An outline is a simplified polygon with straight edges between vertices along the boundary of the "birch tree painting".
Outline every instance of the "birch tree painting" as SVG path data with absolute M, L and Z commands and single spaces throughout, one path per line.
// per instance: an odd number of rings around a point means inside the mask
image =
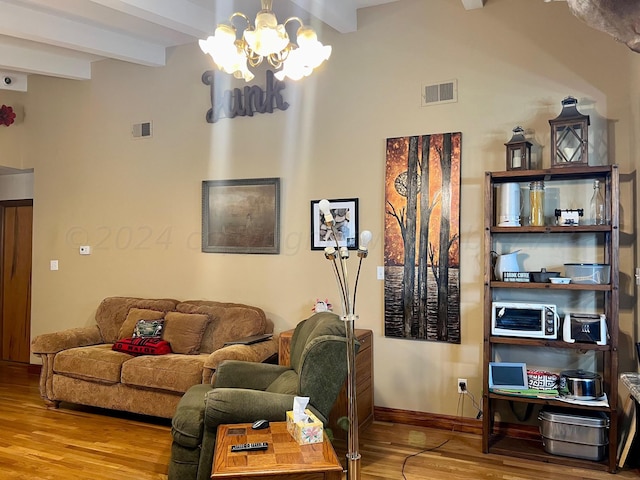
M 385 204 L 385 336 L 412 339 L 460 343 L 459 258 L 460 166 L 461 132 L 387 139 L 386 159 Z

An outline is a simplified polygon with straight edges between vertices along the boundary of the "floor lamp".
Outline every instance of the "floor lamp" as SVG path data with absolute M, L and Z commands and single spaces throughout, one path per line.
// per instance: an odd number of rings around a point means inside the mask
M 324 223 L 331 229 L 336 246 L 329 246 L 325 248 L 325 257 L 332 262 L 340 295 L 343 313 L 342 318 L 345 324 L 347 343 L 347 388 L 349 428 L 348 435 L 347 468 L 347 480 L 360 480 L 360 455 L 358 451 L 358 424 L 356 390 L 355 350 L 355 340 L 354 325 L 357 318 L 355 314 L 355 305 L 358 282 L 362 260 L 367 257 L 368 251 L 367 247 L 372 237 L 371 232 L 364 230 L 360 236 L 360 243 L 357 254 L 359 261 L 353 292 L 353 297 L 350 296 L 348 281 L 347 259 L 349 258 L 349 249 L 345 246 L 340 247 L 329 200 L 324 199 L 319 202 L 319 208 L 324 218 Z

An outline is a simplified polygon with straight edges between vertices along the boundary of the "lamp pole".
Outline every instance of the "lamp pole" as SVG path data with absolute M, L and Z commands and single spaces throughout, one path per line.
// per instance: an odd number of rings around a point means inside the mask
M 368 254 L 367 246 L 371 239 L 371 232 L 363 231 L 360 237 L 360 244 L 358 250 L 359 263 L 352 298 L 349 293 L 347 262 L 349 252 L 346 246 L 340 247 L 333 217 L 328 200 L 324 199 L 319 202 L 319 208 L 324 217 L 325 224 L 330 227 L 337 247 L 325 247 L 325 257 L 332 262 L 340 295 L 343 313 L 342 319 L 345 323 L 347 346 L 347 377 L 348 417 L 349 423 L 347 461 L 347 480 L 360 480 L 361 473 L 360 468 L 360 462 L 361 456 L 358 451 L 358 426 L 355 361 L 355 321 L 359 318 L 355 314 L 355 304 L 360 268 L 363 260 Z

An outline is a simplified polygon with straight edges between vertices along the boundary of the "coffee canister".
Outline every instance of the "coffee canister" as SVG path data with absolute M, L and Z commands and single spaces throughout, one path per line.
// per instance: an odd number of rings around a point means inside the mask
M 530 211 L 529 222 L 531 226 L 544 226 L 544 198 L 545 194 L 544 189 L 544 181 L 534 181 L 530 183 L 529 188 Z

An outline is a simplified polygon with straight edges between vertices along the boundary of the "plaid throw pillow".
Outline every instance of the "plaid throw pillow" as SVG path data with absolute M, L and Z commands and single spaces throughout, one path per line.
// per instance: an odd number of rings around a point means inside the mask
M 112 346 L 112 350 L 118 351 L 135 355 L 160 355 L 167 354 L 172 352 L 169 342 L 163 340 L 159 338 L 137 337 L 139 338 L 124 338 L 119 340 Z

